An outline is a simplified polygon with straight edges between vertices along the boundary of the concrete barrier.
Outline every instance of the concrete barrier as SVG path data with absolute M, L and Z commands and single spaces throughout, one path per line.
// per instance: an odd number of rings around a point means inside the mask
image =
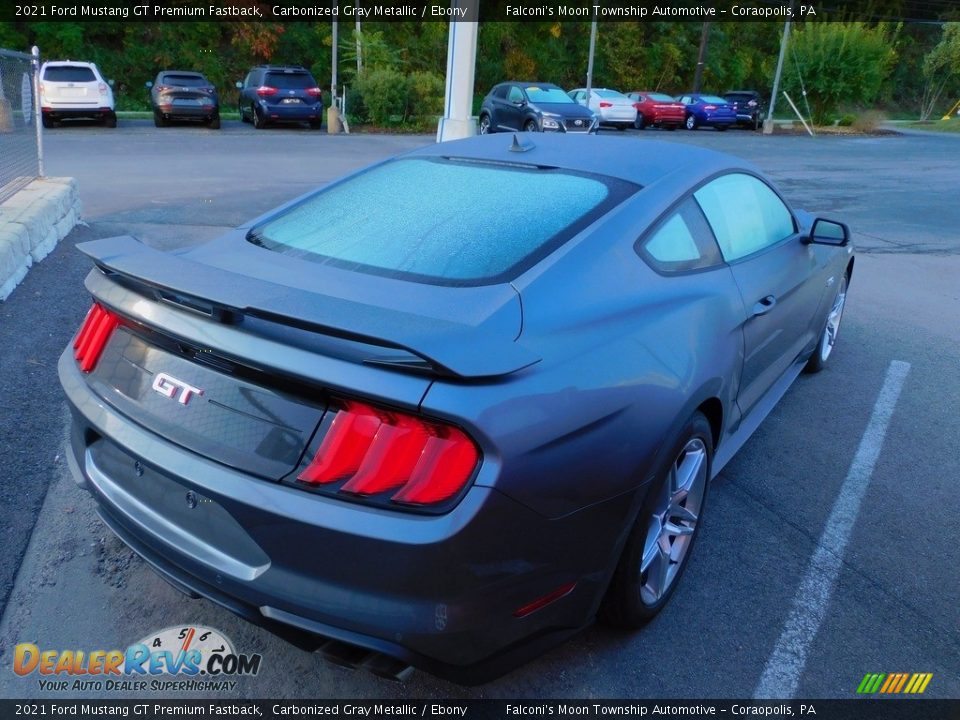
M 81 208 L 76 180 L 72 178 L 42 178 L 35 180 L 0 205 L 0 301 L 5 300 L 26 275 L 30 266 L 46 257 L 80 220 Z

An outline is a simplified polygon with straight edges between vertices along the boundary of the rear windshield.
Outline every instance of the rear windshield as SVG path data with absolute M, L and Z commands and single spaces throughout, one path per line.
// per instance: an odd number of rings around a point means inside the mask
M 648 93 L 647 96 L 650 99 L 657 102 L 675 102 L 675 99 L 665 94 L 661 93 Z
M 756 100 L 757 98 L 753 94 L 745 93 L 730 93 L 724 96 L 727 101 L 741 102 L 742 101 Z
M 605 89 L 595 91 L 599 97 L 608 98 L 626 98 L 623 94 L 617 91 Z
M 699 97 L 701 102 L 715 104 L 726 104 L 727 100 L 724 99 L 717 96 L 704 95 Z
M 320 192 L 258 226 L 248 234 L 248 240 L 272 250 L 314 262 L 331 264 L 353 270 L 435 284 L 476 285 L 505 281 L 525 270 L 638 188 L 632 184 L 608 178 L 552 169 L 533 169 L 511 165 L 427 158 L 406 158 L 387 162 Z
M 204 87 L 210 84 L 203 76 L 175 74 L 168 74 L 161 77 L 164 84 L 174 85 L 182 87 Z
M 536 86 L 530 86 L 525 88 L 530 102 L 537 103 L 572 103 L 574 102 L 561 88 L 547 88 Z
M 48 66 L 45 71 L 44 76 L 44 81 L 63 82 L 92 82 L 96 81 L 96 77 L 91 68 L 79 66 Z
M 267 73 L 264 85 L 281 89 L 302 89 L 315 87 L 316 83 L 309 73 Z

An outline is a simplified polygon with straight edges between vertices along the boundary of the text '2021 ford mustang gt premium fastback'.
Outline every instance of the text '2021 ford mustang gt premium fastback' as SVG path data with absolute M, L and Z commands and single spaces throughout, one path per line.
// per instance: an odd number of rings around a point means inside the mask
M 94 305 L 58 368 L 73 414 L 71 465 L 79 482 L 96 498 L 103 521 L 172 583 L 336 659 L 391 676 L 412 665 L 464 683 L 491 679 L 600 617 L 619 626 L 638 627 L 660 610 L 676 587 L 699 529 L 707 486 L 803 369 L 820 370 L 834 348 L 854 263 L 846 226 L 793 211 L 759 171 L 725 154 L 642 140 L 627 154 L 620 139 L 564 136 L 488 136 L 427 147 L 360 171 L 205 245 L 163 254 L 125 236 L 80 244 L 96 265 L 85 280 Z

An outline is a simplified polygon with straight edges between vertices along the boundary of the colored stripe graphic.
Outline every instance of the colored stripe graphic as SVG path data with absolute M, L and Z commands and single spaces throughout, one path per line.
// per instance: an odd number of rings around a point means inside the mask
M 886 694 L 923 694 L 933 677 L 932 673 L 866 673 L 856 691 L 859 694 L 873 694 L 877 693 Z

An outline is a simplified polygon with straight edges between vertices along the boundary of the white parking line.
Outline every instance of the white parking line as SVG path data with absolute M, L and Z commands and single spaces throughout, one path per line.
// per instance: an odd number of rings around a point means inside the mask
M 867 426 L 814 553 L 801 582 L 788 618 L 754 693 L 756 699 L 789 698 L 794 695 L 812 643 L 823 621 L 862 500 L 879 456 L 891 417 L 910 367 L 908 362 L 892 361 Z

